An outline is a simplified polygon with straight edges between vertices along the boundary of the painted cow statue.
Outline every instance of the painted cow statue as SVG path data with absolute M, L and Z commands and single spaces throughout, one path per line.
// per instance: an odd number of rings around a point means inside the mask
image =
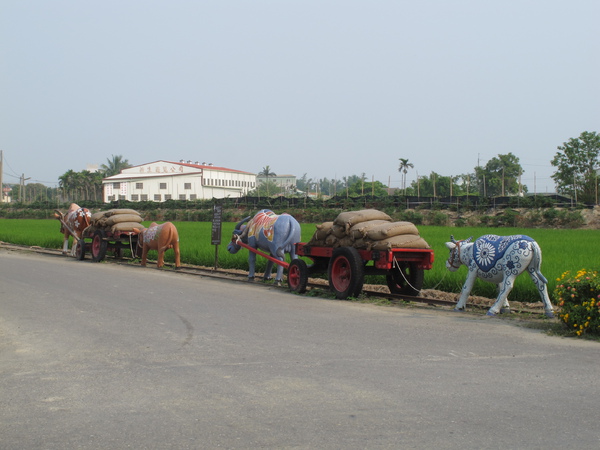
M 540 247 L 531 237 L 524 235 L 500 236 L 490 234 L 481 237 L 472 242 L 472 237 L 462 241 L 456 241 L 452 235 L 450 241 L 445 244 L 451 252 L 445 266 L 452 272 L 457 270 L 463 264 L 468 267 L 468 274 L 455 310 L 464 310 L 467 300 L 477 278 L 497 284 L 498 288 L 498 295 L 496 300 L 486 315 L 494 316 L 500 312 L 510 312 L 509 305 L 507 299 L 517 276 L 526 270 L 535 284 L 545 308 L 545 314 L 549 317 L 554 317 L 553 310 L 547 291 L 547 280 L 541 273 L 542 252 Z
M 60 231 L 64 236 L 64 240 L 62 252 L 64 254 L 68 254 L 69 237 L 72 236 L 74 237 L 70 254 L 75 257 L 78 241 L 82 236 L 84 230 L 90 225 L 91 219 L 91 213 L 87 208 L 83 208 L 73 202 L 69 207 L 68 211 L 64 214 L 58 210 L 55 210 L 54 216 L 61 221 Z
M 260 210 L 253 218 L 248 217 L 239 222 L 235 228 L 232 240 L 226 249 L 233 254 L 237 253 L 241 247 L 238 243 L 238 239 L 253 248 L 267 252 L 273 257 L 283 262 L 285 258 L 285 253 L 289 254 L 292 260 L 297 258 L 295 251 L 295 244 L 301 241 L 301 230 L 300 225 L 295 218 L 288 214 L 277 215 L 272 210 Z M 253 280 L 255 276 L 256 253 L 249 251 L 249 272 L 248 279 Z M 271 279 L 271 274 L 274 262 L 268 260 L 264 276 L 265 281 Z M 283 276 L 283 265 L 278 265 L 275 280 L 279 286 Z
M 175 265 L 177 269 L 181 266 L 180 259 L 180 252 L 178 231 L 175 226 L 170 222 L 166 222 L 161 224 L 152 223 L 149 227 L 142 230 L 133 227 L 134 232 L 138 233 L 137 247 L 142 249 L 142 254 L 141 265 L 146 266 L 148 250 L 158 250 L 157 268 L 164 267 L 164 255 L 165 251 L 172 248 L 175 254 Z

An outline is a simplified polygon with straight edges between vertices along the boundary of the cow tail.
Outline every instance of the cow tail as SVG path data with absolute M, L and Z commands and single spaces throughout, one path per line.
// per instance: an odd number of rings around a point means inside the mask
M 532 269 L 543 282 L 547 284 L 548 282 L 541 272 L 542 256 L 542 252 L 540 246 L 534 241 L 532 241 L 533 257 L 533 265 Z

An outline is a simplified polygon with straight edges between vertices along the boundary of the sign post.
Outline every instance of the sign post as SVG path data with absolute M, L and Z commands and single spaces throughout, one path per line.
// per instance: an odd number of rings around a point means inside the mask
M 211 237 L 212 245 L 215 245 L 215 263 L 214 270 L 217 270 L 218 264 L 218 247 L 221 242 L 221 234 L 222 226 L 221 228 L 222 220 L 222 205 L 215 204 L 213 208 L 212 229 Z

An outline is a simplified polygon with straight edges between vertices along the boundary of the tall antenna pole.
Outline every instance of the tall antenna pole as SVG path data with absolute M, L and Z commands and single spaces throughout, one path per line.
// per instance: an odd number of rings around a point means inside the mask
M 0 203 L 4 203 L 4 189 L 2 180 L 3 170 L 3 152 L 4 151 L 0 150 Z

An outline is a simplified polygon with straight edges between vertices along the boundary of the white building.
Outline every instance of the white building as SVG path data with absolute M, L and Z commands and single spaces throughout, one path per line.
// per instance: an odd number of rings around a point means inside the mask
M 143 201 L 151 201 L 162 202 L 169 199 L 178 200 L 199 200 L 217 198 L 233 198 L 243 196 L 256 187 L 256 174 L 222 167 L 216 167 L 210 164 L 187 161 L 173 162 L 161 160 L 122 170 L 120 174 L 103 179 L 103 201 L 108 202 L 116 200 Z

